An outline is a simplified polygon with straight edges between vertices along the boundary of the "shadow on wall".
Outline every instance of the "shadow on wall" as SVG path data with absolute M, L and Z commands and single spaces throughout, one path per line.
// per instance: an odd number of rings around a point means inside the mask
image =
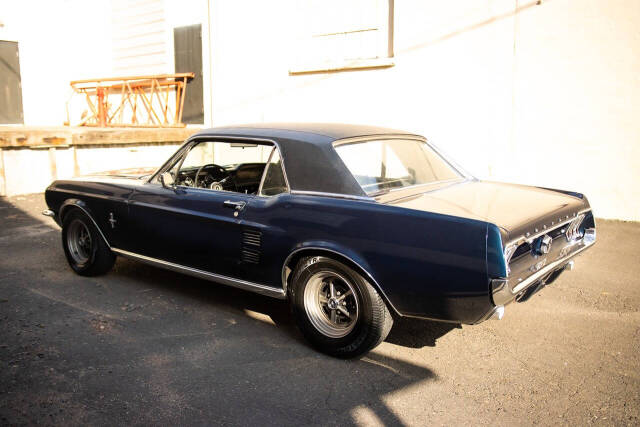
M 30 423 L 49 418 L 52 422 L 109 423 L 114 422 L 206 424 L 215 423 L 287 425 L 334 423 L 344 425 L 372 422 L 397 425 L 404 422 L 385 404 L 385 397 L 412 385 L 438 378 L 432 370 L 373 351 L 359 360 L 346 361 L 327 357 L 308 347 L 290 317 L 287 303 L 119 258 L 113 271 L 105 276 L 90 278 L 75 275 L 68 267 L 60 246 L 59 226 L 41 221 L 37 215 L 45 208 L 42 195 L 28 195 L 16 203 L 0 197 L 0 277 L 0 298 L 5 319 L 0 323 L 1 361 L 21 368 L 0 370 L 0 384 L 6 385 L 3 413 L 9 423 Z M 393 344 L 412 347 L 433 346 L 438 338 L 456 326 L 400 319 L 387 340 Z M 57 408 L 51 418 L 49 408 Z

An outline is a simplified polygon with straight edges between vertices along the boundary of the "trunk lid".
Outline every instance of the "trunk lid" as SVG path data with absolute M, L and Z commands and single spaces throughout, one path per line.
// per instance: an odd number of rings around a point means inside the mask
M 492 182 L 471 180 L 467 181 L 416 187 L 390 192 L 377 197 L 378 202 L 390 205 L 485 221 L 492 223 L 502 228 L 511 238 L 524 235 L 528 232 L 532 234 L 572 217 L 580 211 L 589 207 L 585 197 L 577 193 L 567 194 L 560 191 L 521 185 Z

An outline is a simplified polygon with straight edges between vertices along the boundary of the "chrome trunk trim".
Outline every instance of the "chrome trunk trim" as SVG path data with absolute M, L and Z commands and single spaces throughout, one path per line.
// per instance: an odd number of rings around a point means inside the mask
M 568 263 L 573 258 L 586 249 L 592 246 L 595 242 L 588 243 L 565 257 L 555 260 L 527 278 L 512 288 L 509 283 L 508 279 L 501 278 L 492 280 L 491 283 L 493 302 L 496 306 L 508 304 L 514 300 L 518 294 L 522 292 L 532 285 L 536 283 L 547 275 L 563 265 Z
M 196 277 L 218 283 L 234 287 L 267 296 L 279 299 L 285 299 L 286 295 L 284 289 L 242 280 L 209 272 L 158 259 L 130 252 L 116 248 L 111 248 L 112 251 L 124 257 L 162 268 Z

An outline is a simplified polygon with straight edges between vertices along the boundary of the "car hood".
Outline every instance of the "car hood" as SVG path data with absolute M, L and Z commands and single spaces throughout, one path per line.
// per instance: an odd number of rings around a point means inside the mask
M 93 173 L 89 175 L 80 178 L 91 177 L 106 177 L 117 178 L 140 179 L 149 176 L 154 173 L 157 168 L 151 167 L 144 167 L 140 168 L 135 168 L 123 169 L 108 171 Z
M 529 232 L 534 233 L 537 228 L 541 230 L 566 219 L 589 207 L 585 197 L 577 193 L 568 194 L 561 191 L 528 186 L 484 181 L 471 180 L 469 181 L 441 184 L 437 188 L 426 186 L 392 192 L 377 198 L 380 203 L 401 207 L 491 222 L 506 231 L 511 237 Z

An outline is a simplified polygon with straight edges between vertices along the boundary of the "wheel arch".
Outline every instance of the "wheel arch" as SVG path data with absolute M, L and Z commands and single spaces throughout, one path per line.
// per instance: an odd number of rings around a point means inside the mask
M 302 258 L 316 256 L 324 256 L 335 260 L 341 262 L 360 274 L 373 286 L 382 298 L 389 309 L 398 316 L 402 316 L 389 299 L 377 281 L 369 271 L 367 264 L 363 261 L 358 261 L 356 255 L 349 255 L 345 254 L 346 251 L 335 248 L 330 248 L 323 246 L 308 245 L 293 250 L 287 257 L 282 267 L 282 285 L 286 295 L 288 295 L 288 287 L 293 271 L 298 263 Z
M 75 198 L 71 198 L 64 201 L 60 207 L 58 215 L 59 217 L 60 225 L 62 225 L 64 220 L 65 216 L 75 209 L 80 210 L 86 214 L 93 223 L 102 238 L 109 249 L 111 249 L 111 246 L 108 241 L 97 222 L 95 220 L 91 210 L 84 201 Z

